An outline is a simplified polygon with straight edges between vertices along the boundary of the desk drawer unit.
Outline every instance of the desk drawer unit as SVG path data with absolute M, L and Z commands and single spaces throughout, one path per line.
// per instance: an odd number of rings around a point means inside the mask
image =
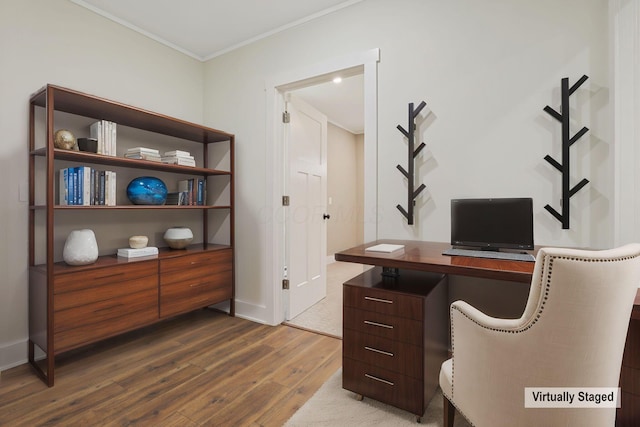
M 421 416 L 437 388 L 440 364 L 447 358 L 448 311 L 447 304 L 446 276 L 408 271 L 402 271 L 399 277 L 392 279 L 381 276 L 379 268 L 375 268 L 345 282 L 343 292 L 343 388 L 400 408 Z

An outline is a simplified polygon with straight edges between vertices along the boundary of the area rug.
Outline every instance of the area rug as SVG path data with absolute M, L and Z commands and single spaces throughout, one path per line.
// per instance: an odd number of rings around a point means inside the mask
M 355 394 L 342 388 L 342 371 L 340 368 L 286 423 L 285 427 L 306 427 L 313 426 L 317 427 L 342 426 L 400 426 L 415 427 L 419 425 L 431 427 L 443 427 L 443 415 L 442 396 L 440 392 L 436 393 L 422 418 L 421 424 L 416 424 L 416 415 L 368 398 L 358 402 Z M 470 427 L 463 417 L 457 414 L 455 418 L 454 427 Z

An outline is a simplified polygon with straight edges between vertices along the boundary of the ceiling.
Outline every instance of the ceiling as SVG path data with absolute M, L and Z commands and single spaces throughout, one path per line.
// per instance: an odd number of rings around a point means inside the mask
M 201 61 L 205 61 L 266 37 L 350 6 L 363 0 L 268 0 L 69 0 L 74 3 Z M 346 77 L 338 86 L 331 82 L 297 90 L 295 94 L 328 116 L 329 121 L 354 133 L 361 133 L 364 127 L 363 84 L 362 76 Z

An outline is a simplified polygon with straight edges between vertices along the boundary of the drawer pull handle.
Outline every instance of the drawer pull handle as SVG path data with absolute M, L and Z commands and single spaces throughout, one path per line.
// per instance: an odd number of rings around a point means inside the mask
M 95 278 L 98 279 L 110 279 L 118 277 L 123 277 L 124 275 L 124 273 L 116 273 L 114 274 L 106 275 Z
M 107 311 L 110 311 L 116 308 L 123 306 L 125 304 L 119 303 L 115 303 L 117 304 L 110 305 L 110 306 L 95 310 L 94 309 L 94 314 L 96 314 Z
M 366 350 L 374 352 L 388 356 L 393 357 L 394 357 L 394 355 L 393 353 L 377 349 L 371 347 L 365 346 L 365 350 Z
M 366 320 L 364 320 L 364 324 L 390 329 L 391 329 L 395 328 L 391 325 L 384 324 Z
M 364 299 L 367 300 L 376 302 L 380 302 L 389 304 L 393 304 L 393 301 L 389 300 L 376 298 L 372 297 L 365 296 Z
M 190 285 L 191 288 L 196 287 L 203 286 L 208 284 L 208 282 L 197 282 L 199 283 L 194 283 Z
M 389 385 L 394 386 L 394 383 L 390 381 L 385 380 L 369 374 L 365 373 L 364 376 L 370 379 L 384 383 Z

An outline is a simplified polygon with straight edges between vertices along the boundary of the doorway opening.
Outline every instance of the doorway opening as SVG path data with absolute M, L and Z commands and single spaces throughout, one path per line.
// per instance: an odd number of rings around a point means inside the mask
M 367 51 L 335 59 L 303 69 L 287 72 L 267 82 L 267 150 L 272 156 L 271 166 L 267 171 L 267 203 L 272 209 L 271 227 L 267 229 L 266 242 L 273 250 L 267 257 L 267 263 L 274 286 L 271 300 L 273 309 L 273 324 L 281 323 L 285 319 L 288 306 L 288 294 L 282 286 L 287 270 L 288 261 L 286 248 L 289 243 L 285 234 L 285 209 L 282 205 L 282 198 L 285 194 L 285 154 L 284 139 L 285 129 L 281 119 L 285 104 L 285 95 L 296 90 L 326 82 L 339 75 L 344 78 L 359 75 L 363 76 L 364 99 L 363 178 L 364 183 L 363 196 L 364 213 L 363 224 L 363 241 L 375 240 L 377 235 L 377 122 L 377 63 L 379 59 L 379 49 Z

